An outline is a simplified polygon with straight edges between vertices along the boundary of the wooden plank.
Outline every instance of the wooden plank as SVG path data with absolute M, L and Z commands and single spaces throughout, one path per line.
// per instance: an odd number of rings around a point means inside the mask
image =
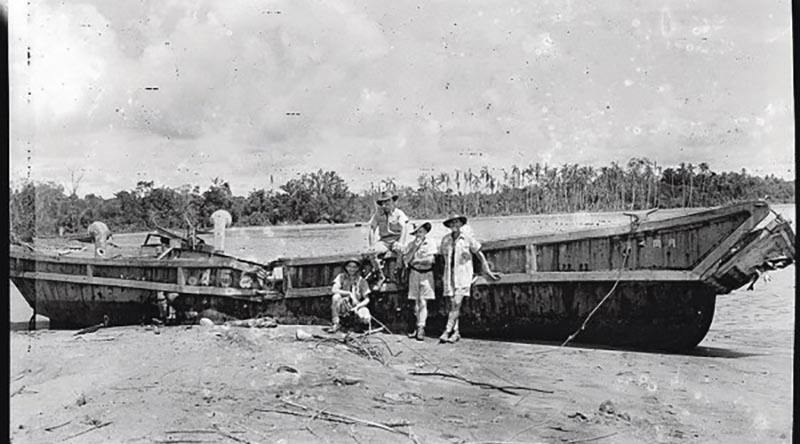
M 503 274 L 499 281 L 490 281 L 481 276 L 476 279 L 476 285 L 495 285 L 529 283 L 548 282 L 587 282 L 614 281 L 618 279 L 622 281 L 669 282 L 687 282 L 700 280 L 699 276 L 689 271 L 675 270 L 625 270 L 621 272 L 610 270 L 608 271 L 593 271 L 583 272 L 579 271 L 567 272 L 540 272 L 531 274 L 525 273 Z
M 526 265 L 525 269 L 526 273 L 532 273 L 537 271 L 537 265 L 536 244 L 528 244 L 526 247 Z
M 181 285 L 174 284 L 109 278 L 90 277 L 79 275 L 67 275 L 55 273 L 35 272 L 18 272 L 10 269 L 9 276 L 40 281 L 66 282 L 85 285 L 132 288 L 157 291 L 173 292 L 198 295 L 220 296 L 246 300 L 260 300 L 265 292 L 260 290 L 248 289 L 224 288 Z
M 319 297 L 332 296 L 331 286 L 317 286 L 319 287 L 296 288 L 291 288 L 286 290 L 285 295 L 285 299 L 298 298 Z M 394 284 L 388 283 L 383 285 L 381 293 L 390 293 L 399 291 L 398 287 Z
M 747 219 L 722 242 L 703 259 L 692 271 L 696 274 L 702 277 L 710 276 L 719 265 L 718 262 L 742 237 L 752 230 L 759 224 L 763 217 L 759 218 L 754 215 Z
M 684 226 L 727 217 L 740 212 L 747 212 L 751 214 L 751 218 L 757 219 L 757 223 L 769 214 L 769 208 L 766 203 L 758 201 L 753 201 L 719 208 L 693 214 L 655 221 L 645 222 L 639 225 L 634 233 L 660 230 Z M 632 232 L 629 224 L 619 226 L 596 229 L 591 229 L 550 234 L 517 237 L 509 239 L 483 242 L 483 249 L 498 249 L 524 245 L 530 243 L 536 243 L 540 244 L 562 242 L 584 239 L 625 235 Z
M 349 258 L 354 256 L 362 258 L 362 263 L 365 258 L 362 253 L 355 253 L 351 254 L 345 254 L 326 256 L 310 257 L 282 258 L 275 261 L 288 266 L 315 265 L 332 264 L 342 264 Z
M 186 275 L 183 267 L 177 267 L 177 272 L 176 281 L 177 285 L 182 285 L 180 286 L 186 285 Z
M 187 268 L 232 268 L 246 271 L 250 269 L 252 265 L 267 267 L 269 266 L 227 256 L 216 255 L 207 257 L 193 258 L 184 258 L 161 260 L 153 258 L 134 258 L 104 259 L 73 257 L 65 256 L 61 257 L 25 252 L 11 251 L 8 257 L 34 260 L 37 266 L 67 264 L 124 267 L 176 267 L 181 266 Z

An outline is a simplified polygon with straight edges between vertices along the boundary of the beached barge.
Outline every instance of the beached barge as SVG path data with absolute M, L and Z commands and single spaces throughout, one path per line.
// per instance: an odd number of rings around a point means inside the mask
M 706 334 L 713 318 L 716 297 L 747 285 L 765 271 L 794 263 L 794 235 L 788 222 L 779 217 L 762 224 L 771 212 L 767 204 L 758 200 L 650 222 L 639 212 L 628 225 L 531 236 L 483 242 L 483 249 L 494 270 L 503 274 L 499 282 L 478 278 L 462 308 L 461 329 L 463 336 L 562 341 L 577 329 L 604 297 L 611 293 L 574 341 L 612 346 L 682 350 L 696 346 Z M 138 323 L 159 315 L 156 304 L 158 294 L 167 294 L 179 317 L 191 322 L 193 314 L 209 308 L 241 318 L 269 315 L 286 322 L 325 323 L 330 320 L 330 284 L 343 265 L 344 256 L 285 258 L 264 265 L 220 254 L 175 246 L 157 256 L 113 259 L 91 259 L 49 256 L 12 247 L 10 262 L 10 276 L 34 311 L 50 318 L 52 326 L 79 327 L 99 323 L 105 314 L 113 325 Z M 370 309 L 375 317 L 395 332 L 406 332 L 413 315 L 400 278 L 383 284 L 371 297 Z M 441 295 L 441 283 L 437 282 L 437 299 L 429 305 L 428 331 L 434 335 L 443 329 L 446 314 Z M 397 276 L 394 259 L 386 259 L 386 276 Z M 434 272 L 440 281 L 442 265 L 439 260 Z
M 107 316 L 110 325 L 127 325 L 151 322 L 153 318 L 160 318 L 158 299 L 170 300 L 179 322 L 205 309 L 212 308 L 223 313 L 237 313 L 241 315 L 257 315 L 265 300 L 280 296 L 269 279 L 268 267 L 264 265 L 213 252 L 207 245 L 194 245 L 164 230 L 149 235 L 136 254 L 112 259 L 45 254 L 22 246 L 12 245 L 9 259 L 10 277 L 35 313 L 49 318 L 51 328 L 76 328 L 99 324 Z M 149 242 L 151 238 L 160 239 L 155 243 Z
M 632 216 L 631 224 L 609 228 L 585 230 L 484 242 L 482 248 L 493 269 L 503 274 L 499 282 L 477 278 L 470 297 L 462 304 L 461 333 L 466 336 L 562 341 L 578 329 L 589 314 L 609 292 L 613 292 L 574 341 L 624 347 L 683 350 L 695 347 L 705 336 L 712 322 L 717 295 L 725 294 L 749 284 L 764 271 L 788 266 L 794 259 L 794 235 L 788 222 L 778 216 L 763 226 L 758 225 L 771 213 L 768 204 L 759 201 L 728 206 L 677 217 L 649 222 L 640 220 L 644 213 Z M 343 257 L 288 259 L 281 261 L 285 308 L 294 313 L 316 313 L 327 318 L 329 284 L 340 268 Z M 374 315 L 395 331 L 407 332 L 413 316 L 402 285 L 389 283 L 372 297 L 370 307 Z M 443 330 L 447 315 L 441 297 L 441 282 L 437 282 L 437 299 L 429 305 L 429 333 L 437 334 Z M 443 266 L 439 260 L 435 275 L 440 279 Z

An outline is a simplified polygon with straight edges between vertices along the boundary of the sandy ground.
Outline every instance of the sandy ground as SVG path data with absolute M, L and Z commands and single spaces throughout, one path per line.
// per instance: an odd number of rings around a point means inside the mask
M 761 282 L 753 292 L 740 291 L 718 299 L 715 323 L 701 346 L 691 354 L 664 354 L 579 347 L 559 348 L 551 344 L 499 342 L 464 339 L 456 345 L 441 345 L 430 339 L 422 343 L 397 335 L 378 334 L 368 339 L 372 351 L 384 356 L 385 365 L 327 340 L 297 341 L 297 329 L 331 338 L 317 326 L 280 326 L 268 329 L 216 326 L 170 327 L 156 331 L 145 327 L 116 327 L 78 336 L 68 331 L 11 332 L 11 440 L 15 443 L 150 443 L 154 442 L 281 443 L 308 442 L 356 443 L 383 442 L 458 443 L 492 442 L 715 443 L 791 442 L 794 305 L 794 266 L 773 274 L 771 282 Z M 415 372 L 447 372 L 477 382 L 528 387 L 508 393 L 445 377 L 411 375 Z M 392 432 L 358 422 L 350 424 L 328 421 L 334 413 L 370 422 L 393 423 Z

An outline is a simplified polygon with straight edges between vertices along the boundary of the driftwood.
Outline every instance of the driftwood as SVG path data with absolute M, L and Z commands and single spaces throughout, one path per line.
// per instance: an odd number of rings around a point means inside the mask
M 588 442 L 595 441 L 616 435 L 618 434 L 618 432 L 614 432 L 608 434 L 589 438 L 574 440 L 568 441 L 567 444 L 572 444 Z
M 256 318 L 244 320 L 237 320 L 229 321 L 225 322 L 226 325 L 239 327 L 260 328 L 272 328 L 277 327 L 277 323 L 274 318 L 268 317 L 263 317 L 259 318 Z
M 172 430 L 164 432 L 167 434 L 216 434 L 218 430 Z
M 72 435 L 71 435 L 63 440 L 65 441 L 90 432 L 107 426 L 113 423 L 112 421 L 108 421 L 108 422 L 97 424 L 88 429 Z
M 246 444 L 259 444 L 253 442 L 246 439 L 240 438 L 235 436 L 220 429 L 218 425 L 214 423 L 213 427 L 218 434 L 225 437 L 233 440 L 239 442 Z
M 50 432 L 56 429 L 67 425 L 71 423 L 72 420 L 69 420 L 65 422 L 54 426 L 45 427 L 44 430 Z
M 516 385 L 500 386 L 484 382 L 470 380 L 458 375 L 436 371 L 432 372 L 426 372 L 414 371 L 409 374 L 420 376 L 438 376 L 448 378 L 456 379 L 466 383 L 484 388 L 498 390 L 505 393 L 518 396 L 518 394 L 512 390 L 524 390 L 551 394 L 553 391 Z
M 320 409 L 314 412 L 308 407 L 286 400 L 281 399 L 282 402 L 288 405 L 302 410 L 302 412 L 280 409 L 264 409 L 258 408 L 254 411 L 286 414 L 296 416 L 310 418 L 310 420 L 318 419 L 333 422 L 347 424 L 358 424 L 383 430 L 392 433 L 404 435 L 416 443 L 420 444 L 413 432 L 409 431 L 398 430 L 397 427 L 407 427 L 411 425 L 405 421 L 390 423 L 381 423 L 362 419 L 351 416 Z
M 104 318 L 103 322 L 80 330 L 73 335 L 75 336 L 90 333 L 94 333 L 100 329 L 109 326 L 109 318 L 106 314 L 102 317 Z
M 302 330 L 296 331 L 296 338 L 301 341 L 316 341 L 318 346 L 323 344 L 328 345 L 343 345 L 351 352 L 359 356 L 378 361 L 382 364 L 386 364 L 382 351 L 378 348 L 366 341 L 371 335 L 383 331 L 383 327 L 362 333 L 353 335 L 347 333 L 343 338 L 333 337 L 328 337 L 316 334 L 310 334 Z M 389 351 L 390 356 L 395 356 L 386 342 L 379 338 Z
M 104 323 L 100 323 L 93 326 L 87 327 L 75 333 L 74 336 L 76 336 L 84 334 L 93 333 L 106 326 L 105 325 Z
M 156 440 L 152 442 L 159 444 L 169 444 L 176 443 L 184 444 L 207 443 L 212 443 L 216 441 L 203 440 L 191 439 L 171 439 L 167 440 Z

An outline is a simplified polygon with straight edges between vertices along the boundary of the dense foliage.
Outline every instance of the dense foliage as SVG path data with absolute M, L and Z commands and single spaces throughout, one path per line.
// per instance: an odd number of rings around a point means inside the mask
M 187 223 L 208 225 L 210 214 L 219 209 L 227 209 L 233 216 L 235 225 L 244 226 L 328 222 L 336 223 L 368 220 L 374 208 L 373 198 L 382 190 L 393 190 L 401 196 L 399 204 L 412 218 L 438 218 L 455 211 L 472 216 L 549 213 L 583 211 L 629 210 L 720 205 L 746 199 L 766 198 L 772 202 L 795 202 L 794 183 L 771 176 L 757 177 L 745 172 L 713 172 L 705 162 L 697 166 L 686 164 L 663 169 L 647 159 L 633 158 L 624 167 L 616 163 L 599 168 L 574 164 L 557 167 L 537 164 L 522 168 L 514 166 L 497 174 L 488 169 L 447 172 L 420 176 L 416 188 L 398 185 L 389 178 L 359 194 L 351 192 L 342 178 L 335 172 L 319 170 L 289 181 L 277 189 L 255 189 L 246 196 L 234 196 L 227 182 L 217 178 L 203 193 L 198 186 L 187 185 L 176 189 L 155 186 L 154 182 L 139 182 L 134 190 L 117 192 L 112 198 L 104 199 L 92 194 L 79 198 L 74 191 L 67 195 L 63 186 L 52 183 L 27 183 L 10 189 L 10 212 L 12 233 L 20 239 L 86 232 L 86 227 L 94 220 L 103 220 L 116 232 L 148 230 L 156 224 L 165 227 L 185 227 Z

